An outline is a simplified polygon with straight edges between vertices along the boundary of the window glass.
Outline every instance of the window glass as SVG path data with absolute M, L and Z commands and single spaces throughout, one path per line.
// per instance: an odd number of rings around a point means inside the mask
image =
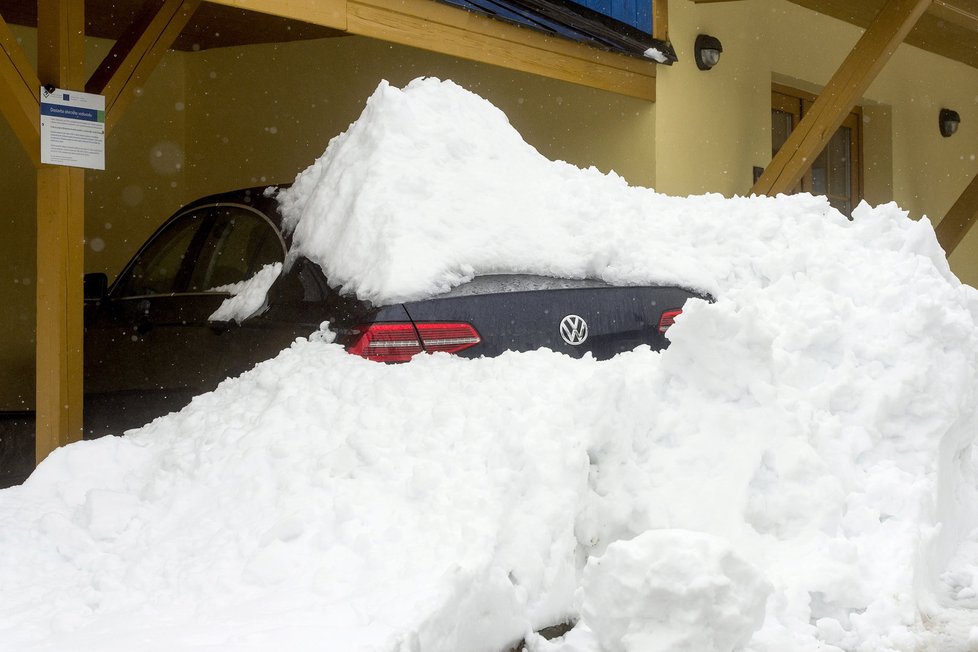
M 851 145 L 851 130 L 847 127 L 841 127 L 834 135 L 827 148 L 828 182 L 827 194 L 849 196 L 851 183 L 850 174 L 849 152 Z
M 851 174 L 850 156 L 851 144 L 851 128 L 842 126 L 833 136 L 829 143 L 816 160 L 811 169 L 812 189 L 813 193 L 827 196 L 831 204 L 846 215 L 851 213 L 852 204 L 850 199 L 853 193 Z
M 182 216 L 154 238 L 146 249 L 141 252 L 126 276 L 120 280 L 120 289 L 117 296 L 125 297 L 162 294 L 168 294 L 179 291 L 180 279 L 185 276 L 187 268 L 192 262 L 188 259 L 188 253 L 196 236 L 204 221 L 203 216 L 199 213 Z
M 794 115 L 785 111 L 774 109 L 772 112 L 772 149 L 774 155 L 783 146 L 794 127 Z
M 126 297 L 193 292 L 214 291 L 250 278 L 265 265 L 284 260 L 284 250 L 277 232 L 265 218 L 251 210 L 234 206 L 209 206 L 181 216 L 156 236 L 139 255 L 120 283 L 116 296 Z
M 277 234 L 274 229 L 264 218 L 250 210 L 232 206 L 213 207 L 213 219 L 189 282 L 188 291 L 193 292 L 213 291 L 248 279 L 265 265 L 284 260 L 284 253 Z

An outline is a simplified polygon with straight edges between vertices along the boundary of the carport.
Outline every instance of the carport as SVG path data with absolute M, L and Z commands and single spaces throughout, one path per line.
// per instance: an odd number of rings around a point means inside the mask
M 54 448 L 82 438 L 83 299 L 85 173 L 81 168 L 41 164 L 40 155 L 40 89 L 42 85 L 105 95 L 105 133 L 108 139 L 168 49 L 176 47 L 185 50 L 273 41 L 288 41 L 355 34 L 523 71 L 651 101 L 655 96 L 655 63 L 525 29 L 428 0 L 406 0 L 395 4 L 378 0 L 284 2 L 253 0 L 203 3 L 198 0 L 178 0 L 86 3 L 82 0 L 39 0 L 36 4 L 12 0 L 0 4 L 0 110 L 36 170 L 37 189 L 36 374 L 36 459 L 39 463 Z M 116 40 L 110 52 L 90 77 L 84 74 L 86 35 Z M 38 27 L 38 56 L 36 70 L 8 26 L 8 22 Z M 657 24 L 664 30 L 664 3 L 658 3 Z
M 707 102 L 736 95 L 745 82 L 724 75 L 723 65 L 742 64 L 741 71 L 751 69 L 750 54 L 738 53 L 723 30 L 728 17 L 749 25 L 756 0 L 672 0 L 677 27 L 671 35 L 683 65 L 664 70 L 651 60 L 600 49 L 431 0 L 218 0 L 158 0 L 122 2 L 67 0 L 0 0 L 0 111 L 36 170 L 37 275 L 36 280 L 36 458 L 39 462 L 56 447 L 80 439 L 82 427 L 83 302 L 85 173 L 79 168 L 40 165 L 40 88 L 42 83 L 106 96 L 105 129 L 110 142 L 128 107 L 138 102 L 144 85 L 170 48 L 190 52 L 216 47 L 354 35 L 549 78 L 661 105 L 655 112 L 654 147 L 671 154 L 682 145 L 692 153 L 689 171 L 667 163 L 665 153 L 656 154 L 658 188 L 673 193 L 706 192 L 774 194 L 791 191 L 904 42 L 955 64 L 978 69 L 978 0 L 874 0 L 854 4 L 823 0 L 767 0 L 762 6 L 801 6 L 866 30 L 828 81 L 807 80 L 819 86 L 817 99 L 772 161 L 762 147 L 736 154 L 736 170 L 710 159 L 716 143 L 689 129 L 699 116 L 716 120 L 718 132 L 730 125 Z M 962 242 L 978 215 L 978 180 L 953 188 L 954 201 L 928 209 L 932 218 L 941 217 L 937 235 L 949 254 Z M 689 64 L 693 35 L 705 31 L 718 32 L 726 42 L 724 60 L 716 71 L 700 72 Z M 115 39 L 115 44 L 91 76 L 84 73 L 84 36 Z M 37 26 L 38 52 L 36 69 L 7 24 Z M 650 0 L 655 38 L 669 41 L 667 0 Z M 750 130 L 752 141 L 770 141 L 768 116 L 754 116 L 736 127 Z M 756 96 L 768 94 L 769 73 L 749 90 Z M 973 162 L 965 161 L 954 166 L 976 180 Z M 703 160 L 716 164 L 706 175 L 691 171 L 704 168 Z M 745 162 L 764 169 L 754 180 Z M 562 4 L 527 0 L 528 5 Z M 740 136 L 727 132 L 730 142 Z

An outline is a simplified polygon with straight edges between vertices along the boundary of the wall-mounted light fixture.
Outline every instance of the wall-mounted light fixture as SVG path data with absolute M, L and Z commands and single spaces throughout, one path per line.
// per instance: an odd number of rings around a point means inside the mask
M 700 70 L 711 70 L 718 62 L 723 49 L 720 40 L 715 37 L 703 34 L 699 34 L 696 38 L 694 46 L 695 59 L 697 66 Z
M 950 109 L 942 108 L 939 114 L 939 126 L 940 132 L 943 137 L 949 137 L 956 132 L 960 124 L 960 115 L 955 111 Z

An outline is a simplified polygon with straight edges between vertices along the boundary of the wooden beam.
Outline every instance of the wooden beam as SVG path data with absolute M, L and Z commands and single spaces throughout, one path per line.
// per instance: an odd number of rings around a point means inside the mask
M 332 28 L 343 31 L 347 31 L 347 0 L 210 0 L 214 3 L 287 18 Z
M 770 195 L 789 192 L 800 180 L 871 83 L 921 16 L 931 4 L 931 0 L 888 0 L 808 112 L 770 163 L 752 189 L 752 193 Z
M 36 458 L 39 463 L 56 447 L 81 439 L 82 433 L 84 196 L 84 170 L 44 164 L 38 171 L 37 179 L 36 388 Z M 38 0 L 38 77 L 42 82 L 68 89 L 81 89 L 84 78 L 84 0 Z
M 655 63 L 638 58 L 604 51 L 557 37 L 551 37 L 534 31 L 428 0 L 403 0 L 393 3 L 382 0 L 348 0 L 348 31 L 352 33 L 570 82 L 648 100 L 655 100 Z
M 38 0 L 38 77 L 42 84 L 53 84 L 62 88 L 81 90 L 85 60 L 84 43 L 84 2 L 77 0 Z
M 161 5 L 150 3 L 144 6 L 144 11 L 122 37 L 118 40 L 85 86 L 87 92 L 106 95 L 106 116 L 105 127 L 107 135 L 122 116 L 125 109 L 187 24 L 202 0 L 165 0 Z
M 351 34 L 369 37 L 507 68 L 531 73 L 647 100 L 655 100 L 655 63 L 641 58 L 609 52 L 500 21 L 431 0 L 322 0 L 211 0 L 217 3 L 301 20 L 346 31 Z
M 954 251 L 978 219 L 978 175 L 976 175 L 953 206 L 939 223 L 935 229 L 938 241 L 948 256 Z
M 11 127 L 25 152 L 35 166 L 40 166 L 40 143 L 39 120 L 40 116 L 39 93 L 40 83 L 29 61 L 4 20 L 0 15 L 0 113 Z
M 956 3 L 945 0 L 933 0 L 929 13 L 945 21 L 965 28 L 973 32 L 978 32 L 978 14 L 974 11 L 958 6 Z
M 668 0 L 651 0 L 653 13 L 653 37 L 663 41 L 668 41 Z

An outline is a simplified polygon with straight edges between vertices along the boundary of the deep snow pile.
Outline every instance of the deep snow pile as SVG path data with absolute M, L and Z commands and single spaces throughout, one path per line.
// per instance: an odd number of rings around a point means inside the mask
M 972 447 L 978 420 L 978 295 L 951 275 L 928 222 L 912 222 L 896 206 L 860 207 L 850 223 L 820 198 L 672 198 L 627 185 L 618 177 L 546 160 L 523 142 L 497 110 L 451 83 L 423 79 L 400 91 L 382 83 L 358 121 L 281 197 L 299 252 L 319 262 L 331 278 L 378 304 L 443 290 L 479 272 L 520 271 L 631 282 L 680 282 L 713 292 L 716 303 L 691 302 L 669 334 L 674 344 L 661 355 L 643 348 L 606 362 L 574 360 L 545 351 L 469 361 L 438 355 L 390 367 L 352 358 L 319 334 L 133 434 L 59 449 L 24 486 L 0 492 L 0 650 L 499 650 L 525 636 L 532 652 L 863 650 L 966 649 L 978 602 L 978 484 Z M 579 624 L 559 641 L 544 641 L 531 630 L 569 620 Z

